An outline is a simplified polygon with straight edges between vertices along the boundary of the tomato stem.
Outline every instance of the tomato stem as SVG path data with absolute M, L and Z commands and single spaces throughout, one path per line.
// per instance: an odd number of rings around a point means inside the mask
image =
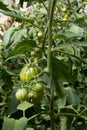
M 23 110 L 23 117 L 25 117 L 25 110 Z
M 56 129 L 54 127 L 54 107 L 53 109 L 54 103 L 54 99 L 53 101 L 54 97 L 54 92 L 52 80 L 52 55 L 51 51 L 52 45 L 52 27 L 53 19 L 54 9 L 56 1 L 57 0 L 49 0 L 48 11 L 48 24 L 47 22 L 48 26 L 48 58 L 47 62 L 48 74 L 48 84 L 50 88 L 50 114 L 51 126 L 51 130 L 52 130 Z

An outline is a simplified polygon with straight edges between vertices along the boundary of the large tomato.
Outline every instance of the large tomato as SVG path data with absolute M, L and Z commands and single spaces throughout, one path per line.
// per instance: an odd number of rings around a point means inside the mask
M 38 69 L 35 67 L 31 67 L 28 65 L 26 65 L 21 69 L 20 74 L 20 80 L 24 82 L 30 80 L 31 79 L 38 74 Z
M 28 94 L 26 89 L 25 88 L 21 88 L 17 90 L 17 91 L 15 95 L 17 100 L 18 99 L 20 101 L 24 101 L 26 99 L 27 95 Z

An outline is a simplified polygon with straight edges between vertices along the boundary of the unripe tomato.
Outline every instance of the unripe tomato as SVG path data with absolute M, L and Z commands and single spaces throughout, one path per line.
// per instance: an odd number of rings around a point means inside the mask
M 42 94 L 44 90 L 44 86 L 40 83 L 37 83 L 33 85 L 32 88 L 33 91 L 38 93 Z
M 35 67 L 30 67 L 29 65 L 25 65 L 20 72 L 20 80 L 24 82 L 30 80 L 31 79 L 38 74 L 38 69 Z
M 34 104 L 38 103 L 40 99 L 38 98 L 40 98 L 37 92 L 31 91 L 30 93 L 29 91 L 28 98 L 29 102 Z
M 38 103 L 42 100 L 43 94 L 43 89 L 42 88 L 38 89 L 38 87 L 36 91 L 36 89 L 32 90 L 29 92 L 28 97 L 29 102 L 34 104 Z M 40 91 L 39 92 L 39 90 L 40 90 Z
M 39 32 L 38 35 L 38 37 L 42 37 L 43 33 L 42 35 L 42 32 Z
M 67 9 L 65 7 L 60 10 L 64 13 L 67 12 Z
M 67 21 L 69 16 L 69 13 L 66 13 L 64 16 L 63 21 Z
M 27 95 L 27 90 L 25 88 L 21 88 L 17 90 L 16 95 L 15 93 L 16 99 L 18 99 L 20 101 L 24 101 L 26 99 Z

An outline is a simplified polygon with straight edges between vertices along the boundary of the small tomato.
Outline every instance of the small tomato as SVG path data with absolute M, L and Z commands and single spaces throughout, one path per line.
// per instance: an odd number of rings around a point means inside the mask
M 18 99 L 20 101 L 24 101 L 26 99 L 27 95 L 27 90 L 25 88 L 21 88 L 17 90 L 16 95 L 15 93 L 16 99 Z
M 42 37 L 43 33 L 42 35 L 42 32 L 38 32 L 38 37 Z

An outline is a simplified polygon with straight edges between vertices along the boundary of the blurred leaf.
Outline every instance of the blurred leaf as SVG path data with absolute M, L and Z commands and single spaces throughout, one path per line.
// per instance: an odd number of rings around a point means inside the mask
M 12 1 L 10 0 L 2 0 L 4 1 L 0 0 L 3 4 L 8 5 L 10 5 L 8 4 Z
M 81 124 L 77 126 L 75 130 L 87 130 L 87 124 L 85 123 L 81 123 Z
M 81 27 L 74 24 L 71 24 L 70 28 L 64 32 L 62 32 L 57 35 L 57 38 L 61 38 L 59 39 L 64 38 L 72 38 L 79 37 L 83 37 L 83 35 L 84 31 L 82 27 L 81 29 Z
M 82 27 L 86 27 L 87 25 L 87 15 L 81 15 L 81 16 L 77 18 L 74 22 L 80 26 Z
M 21 103 L 20 103 L 17 108 L 19 110 L 20 110 L 24 111 L 33 106 L 34 105 L 26 101 L 25 101 Z
M 17 110 L 18 103 L 19 103 L 15 96 L 15 91 L 12 91 L 10 100 L 8 102 L 8 107 L 9 115 L 10 115 L 16 112 Z
M 67 87 L 65 88 L 67 100 L 69 104 L 79 105 L 80 103 L 80 98 L 77 93 L 74 89 L 70 87 Z
M 70 66 L 64 63 L 63 62 L 63 61 L 56 59 L 58 58 L 53 57 L 52 60 L 52 65 L 53 73 L 52 71 L 53 75 L 54 85 L 55 85 L 57 93 L 59 97 L 58 102 L 59 106 L 57 107 L 61 107 L 64 106 L 64 105 L 66 101 L 65 91 L 63 86 L 63 82 L 66 81 L 71 82 L 69 83 L 73 83 L 76 79 L 76 76 L 71 73 L 71 69 Z
M 24 130 L 24 129 L 27 124 L 27 119 L 24 117 L 23 117 L 18 120 L 16 120 L 12 118 L 5 117 L 4 120 L 2 130 Z
M 12 8 L 6 11 L 6 9 L 2 8 L 0 9 L 0 13 L 1 13 L 5 15 L 10 16 L 17 19 L 17 20 L 27 22 L 34 25 L 32 20 L 26 17 L 21 15 L 19 11 L 18 13 L 18 10 L 16 10 L 12 9 Z
M 74 115 L 78 115 L 79 114 L 76 109 L 77 109 L 77 106 L 75 105 L 67 105 L 69 106 L 65 106 L 65 107 L 60 109 L 60 113 L 62 113 L 66 115 L 67 116 L 75 117 L 74 116 Z
M 0 71 L 0 79 L 2 79 L 3 83 L 3 90 L 5 91 L 10 89 L 11 91 L 13 84 L 13 83 L 11 79 L 11 74 L 9 73 L 8 72 L 5 68 L 1 68 Z
M 12 28 L 9 28 L 6 32 L 4 36 L 4 40 L 5 46 L 6 48 L 10 46 L 11 45 L 12 46 L 22 38 L 24 37 L 25 39 L 27 36 L 27 30 L 24 28 L 23 28 L 19 30 L 18 30 L 14 27 L 10 27 Z
M 60 81 L 62 81 L 64 77 L 63 76 L 59 70 L 59 68 L 57 68 L 61 65 L 58 64 L 60 62 L 55 58 L 54 57 L 52 61 L 52 65 L 53 69 L 52 67 L 53 71 L 52 73 L 53 73 L 54 86 L 55 85 L 59 98 L 58 101 L 59 99 L 58 104 L 59 106 L 58 107 L 60 108 L 64 106 L 66 101 L 65 93 L 62 82 Z M 62 67 L 63 66 L 61 66 L 61 67 Z
M 9 11 L 9 9 L 6 4 L 3 4 L 5 3 L 1 0 L 0 1 L 0 9 L 7 11 Z
M 33 130 L 35 129 L 28 127 L 30 128 L 25 129 L 28 130 Z
M 72 124 L 73 118 L 74 120 L 75 115 L 78 115 L 78 112 L 72 107 L 76 107 L 74 106 L 68 105 L 70 106 L 67 106 L 61 109 L 60 112 L 62 114 L 63 113 L 62 117 L 61 115 L 60 117 L 61 126 L 61 130 L 73 130 Z M 65 114 L 66 115 L 64 115 L 64 114 Z
M 10 45 L 12 43 L 11 38 L 11 37 L 16 30 L 16 28 L 14 27 L 10 27 L 12 28 L 9 28 L 6 32 L 4 36 L 4 40 L 5 46 Z
M 19 30 L 15 30 L 15 31 L 11 37 L 10 38 L 11 42 L 12 40 L 12 45 L 14 45 L 17 41 L 18 43 L 20 39 L 23 38 L 27 38 L 27 30 L 24 28 L 23 28 Z
M 13 130 L 24 130 L 26 125 L 27 125 L 27 118 L 23 117 L 18 120 L 16 120 L 16 122 L 15 129 Z
M 66 117 L 68 116 L 61 116 L 60 119 L 61 130 L 72 130 L 72 124 L 71 126 L 73 119 L 73 117 L 71 116 Z
M 5 117 L 4 120 L 2 128 L 2 130 L 15 130 L 15 123 L 16 123 L 15 119 L 10 119 L 12 118 Z
M 74 24 L 72 24 L 69 29 L 70 30 L 66 30 L 64 34 L 64 36 L 68 37 L 66 38 L 78 37 L 82 37 L 84 32 L 83 30 L 84 29 Z
M 73 83 L 75 80 L 72 74 L 71 70 L 71 66 L 70 66 L 67 64 L 66 64 L 62 61 L 57 58 L 53 58 L 52 60 L 53 64 L 53 75 L 55 76 L 55 80 L 57 78 L 59 80 L 63 81 L 67 81 L 71 83 Z
M 21 42 L 19 42 L 13 50 L 9 51 L 9 53 L 8 57 L 14 56 L 18 54 L 22 54 L 26 52 L 26 51 L 30 51 L 31 49 L 36 47 L 36 42 L 33 40 L 26 40 L 28 39 L 24 40 Z

